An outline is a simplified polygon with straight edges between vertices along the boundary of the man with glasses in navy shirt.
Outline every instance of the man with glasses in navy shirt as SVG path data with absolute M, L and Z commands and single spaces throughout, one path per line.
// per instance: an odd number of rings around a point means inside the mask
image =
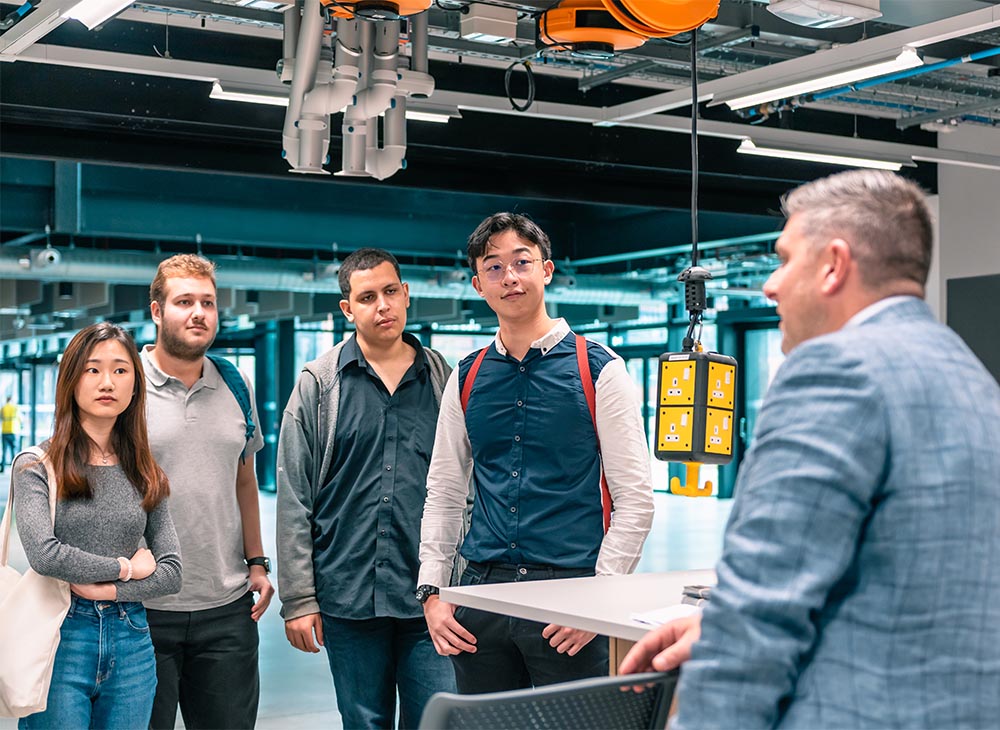
M 653 508 L 649 458 L 637 395 L 622 360 L 603 345 L 576 337 L 564 320 L 548 317 L 543 296 L 554 270 L 548 236 L 524 215 L 500 212 L 484 220 L 469 239 L 468 256 L 473 286 L 498 316 L 499 330 L 492 345 L 465 358 L 449 379 L 443 395 L 429 474 L 421 535 L 418 593 L 436 651 L 453 659 L 460 693 L 478 693 L 536 686 L 607 673 L 608 645 L 589 632 L 506 617 L 442 602 L 437 594 L 447 584 L 454 565 L 470 477 L 475 491 L 471 525 L 460 554 L 470 562 L 461 579 L 461 585 L 630 573 L 636 566 L 652 520 Z M 602 490 L 602 467 L 608 488 Z

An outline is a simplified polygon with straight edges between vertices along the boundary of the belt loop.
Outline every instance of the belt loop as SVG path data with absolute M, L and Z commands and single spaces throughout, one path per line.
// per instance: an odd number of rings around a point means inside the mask
M 115 603 L 119 610 L 119 618 L 124 620 L 126 616 L 126 612 L 124 604 L 120 602 Z
M 67 614 L 67 617 L 71 617 L 74 615 L 78 600 L 77 596 L 71 594 L 71 599 L 69 607 Z

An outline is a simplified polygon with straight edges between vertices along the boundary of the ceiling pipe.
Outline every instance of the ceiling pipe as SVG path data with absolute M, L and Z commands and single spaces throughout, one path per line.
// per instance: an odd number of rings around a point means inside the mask
M 361 53 L 359 35 L 358 20 L 341 18 L 337 22 L 336 54 L 332 80 L 318 84 L 305 95 L 299 124 L 300 142 L 299 167 L 293 168 L 292 172 L 307 172 L 327 174 L 323 167 L 329 160 L 328 152 L 330 141 L 330 115 L 342 111 L 351 101 L 357 89 L 359 70 L 358 64 Z M 322 78 L 324 74 L 324 64 L 320 63 L 318 75 Z
M 306 121 L 303 127 L 301 116 L 306 94 L 314 88 L 319 63 L 323 29 L 323 18 L 320 8 L 320 0 L 304 0 L 303 16 L 297 42 L 295 66 L 289 94 L 289 103 L 285 118 L 282 137 L 283 147 L 282 155 L 295 171 L 322 172 L 307 165 L 303 166 L 300 159 L 300 133 L 303 128 L 309 129 L 316 124 L 315 120 Z
M 377 117 L 369 120 L 365 165 L 367 173 L 378 180 L 383 180 L 393 175 L 406 166 L 405 157 L 407 140 L 406 129 L 406 95 L 398 95 L 392 99 L 384 117 L 382 146 L 379 146 Z
M 4 248 L 0 252 L 0 277 L 6 280 L 33 280 L 47 282 L 69 281 L 148 286 L 164 256 L 160 254 L 82 249 L 57 249 L 61 252 L 60 262 L 39 266 L 34 255 L 24 256 L 24 248 L 12 253 Z M 217 280 L 219 288 L 334 294 L 340 292 L 336 278 L 318 274 L 314 262 L 284 261 L 279 265 L 274 260 L 218 256 L 212 259 L 217 265 Z M 550 289 L 546 296 L 547 300 L 566 303 L 637 305 L 676 300 L 679 296 L 675 282 L 656 283 L 619 276 L 585 276 L 576 274 L 576 286 L 570 288 Z M 455 267 L 409 266 L 401 266 L 403 280 L 407 282 L 412 298 L 472 300 L 478 299 L 468 281 L 452 277 Z
M 368 118 L 356 104 L 357 96 L 367 88 L 372 71 L 372 50 L 373 22 L 360 22 L 358 27 L 361 53 L 358 64 L 359 71 L 358 90 L 349 106 L 345 109 L 342 127 L 342 170 L 335 174 L 341 176 L 367 176 L 365 160 Z
M 411 68 L 412 71 L 426 74 L 429 70 L 428 53 L 429 27 L 429 10 L 410 17 Z
M 279 79 L 283 82 L 290 82 L 294 75 L 295 58 L 301 22 L 301 8 L 298 4 L 294 4 L 282 13 L 283 20 L 282 45 L 283 51 L 281 64 L 278 70 Z
M 397 69 L 398 61 L 399 23 L 392 21 L 375 22 L 370 36 L 372 45 L 365 49 L 370 55 L 371 63 L 367 86 L 359 90 L 354 98 L 353 105 L 364 119 L 370 119 L 379 115 L 386 111 L 395 95 L 399 77 Z

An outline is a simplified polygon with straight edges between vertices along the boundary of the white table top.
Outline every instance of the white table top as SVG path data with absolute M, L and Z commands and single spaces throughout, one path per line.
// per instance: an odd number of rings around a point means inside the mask
M 717 579 L 713 570 L 687 571 L 502 583 L 441 589 L 441 599 L 450 603 L 521 618 L 577 628 L 612 637 L 635 641 L 643 637 L 651 627 L 632 620 L 630 614 L 649 611 L 680 603 L 684 585 L 714 585 Z

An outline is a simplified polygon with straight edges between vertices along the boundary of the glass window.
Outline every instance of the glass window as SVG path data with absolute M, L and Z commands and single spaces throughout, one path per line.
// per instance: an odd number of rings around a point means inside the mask
M 494 334 L 471 334 L 467 333 L 449 334 L 434 332 L 431 341 L 431 347 L 439 352 L 454 369 L 464 357 L 489 345 L 494 341 Z
M 741 364 L 745 369 L 746 392 L 744 399 L 745 404 L 746 446 L 750 445 L 761 406 L 767 390 L 784 358 L 781 348 L 782 337 L 779 329 L 759 329 L 746 331 L 745 362 Z

